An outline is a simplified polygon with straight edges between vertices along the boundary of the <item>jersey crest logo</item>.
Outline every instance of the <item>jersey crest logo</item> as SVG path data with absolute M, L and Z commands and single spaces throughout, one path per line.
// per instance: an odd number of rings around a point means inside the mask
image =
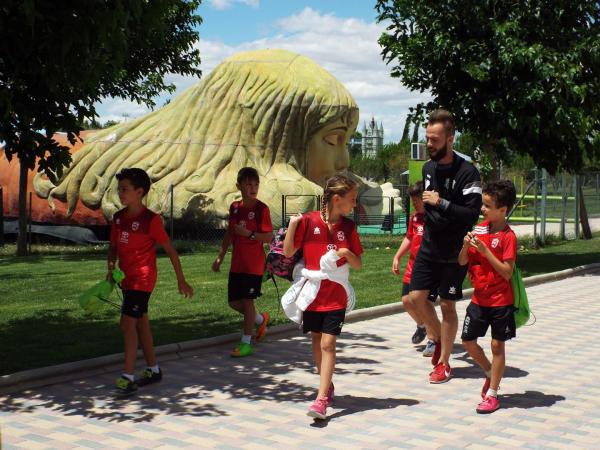
M 124 230 L 121 234 L 120 241 L 122 243 L 128 243 L 129 233 L 125 231 Z
M 491 243 L 492 248 L 496 249 L 495 248 L 499 245 L 499 240 L 498 238 L 494 238 Z
M 253 220 L 255 217 L 255 213 L 252 211 L 251 210 L 248 214 L 248 218 L 249 220 Z
M 131 227 L 133 231 L 137 231 L 139 228 L 139 224 L 140 226 L 139 222 L 135 221 L 134 221 L 131 226 Z
M 417 235 L 423 235 L 424 229 L 425 228 L 421 225 L 420 224 L 417 228 Z
M 338 231 L 337 233 L 337 237 L 338 241 L 344 241 L 345 239 L 345 235 L 343 231 Z
M 449 294 L 456 294 L 456 288 L 454 286 L 450 286 L 449 289 Z
M 329 244 L 328 243 L 327 248 L 328 251 L 333 250 L 337 250 L 337 246 L 334 244 Z
M 321 231 L 320 233 L 320 229 L 319 227 L 315 227 L 313 233 L 315 235 L 320 235 Z

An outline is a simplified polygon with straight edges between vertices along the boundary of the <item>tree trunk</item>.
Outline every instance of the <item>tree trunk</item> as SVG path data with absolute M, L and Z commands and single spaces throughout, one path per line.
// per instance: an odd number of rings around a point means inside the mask
M 583 238 L 587 240 L 592 239 L 592 234 L 591 229 L 589 223 L 588 216 L 584 200 L 583 189 L 580 183 L 578 187 L 579 193 L 579 203 L 580 207 L 579 209 L 580 221 L 582 229 L 583 234 Z
M 27 183 L 28 171 L 27 164 L 21 160 L 19 160 L 20 167 L 19 186 L 19 224 L 17 242 L 17 256 L 27 256 L 27 205 L 26 201 L 27 197 Z

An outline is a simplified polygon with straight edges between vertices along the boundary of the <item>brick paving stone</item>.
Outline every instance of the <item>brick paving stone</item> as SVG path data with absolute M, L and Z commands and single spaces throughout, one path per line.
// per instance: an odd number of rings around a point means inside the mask
M 451 360 L 455 377 L 443 385 L 430 385 L 426 380 L 431 367 L 430 359 L 421 357 L 422 345 L 414 346 L 408 342 L 415 327 L 406 313 L 346 325 L 338 343 L 338 363 L 335 376 L 336 400 L 328 421 L 314 422 L 305 414 L 318 388 L 318 377 L 311 363 L 309 338 L 301 335 L 267 339 L 252 357 L 236 360 L 228 357 L 229 346 L 187 352 L 185 358 L 160 361 L 166 376 L 161 383 L 143 389 L 125 402 L 109 394 L 117 372 L 0 397 L 1 449 L 97 448 L 124 449 L 221 448 L 273 449 L 318 448 L 370 449 L 397 448 L 475 449 L 492 448 L 597 448 L 600 441 L 600 387 L 589 374 L 600 371 L 600 362 L 589 354 L 589 345 L 600 338 L 600 310 L 592 299 L 599 297 L 600 274 L 581 276 L 528 288 L 530 302 L 537 319 L 535 326 L 519 328 L 517 338 L 507 343 L 507 367 L 500 391 L 501 409 L 489 416 L 474 413 L 483 379 L 481 371 L 465 354 L 457 338 Z M 457 302 L 460 327 L 468 301 Z M 489 355 L 489 336 L 479 342 Z

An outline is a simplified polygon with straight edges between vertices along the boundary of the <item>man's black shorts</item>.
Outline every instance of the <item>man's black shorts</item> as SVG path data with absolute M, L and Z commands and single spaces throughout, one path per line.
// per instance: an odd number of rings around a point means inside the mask
M 435 302 L 436 301 L 438 296 L 437 289 L 432 289 L 434 290 L 430 290 L 428 297 L 428 298 L 431 302 Z M 401 292 L 402 297 L 408 295 L 410 291 L 409 287 L 409 283 L 404 283 L 403 281 L 402 294 Z
M 461 339 L 467 341 L 471 341 L 476 339 L 485 335 L 489 326 L 491 326 L 492 332 L 492 338 L 499 341 L 506 341 L 516 336 L 516 328 L 514 316 L 514 309 L 513 305 L 496 307 L 483 307 L 477 304 L 471 302 L 467 308 L 462 331 Z
M 417 290 L 433 290 L 437 288 L 440 298 L 448 300 L 458 300 L 462 299 L 462 286 L 467 270 L 467 265 L 462 266 L 457 263 L 440 263 L 432 261 L 422 257 L 420 253 L 416 257 L 412 270 L 410 284 L 410 291 Z
M 303 333 L 308 333 L 309 331 L 318 332 L 339 336 L 344 322 L 346 310 L 341 308 L 340 310 L 326 311 L 303 311 Z
M 123 290 L 123 301 L 121 309 L 121 314 L 140 319 L 148 310 L 148 302 L 152 292 L 148 292 L 136 290 Z
M 255 299 L 261 295 L 262 276 L 260 275 L 247 274 L 243 273 L 236 273 L 230 272 L 228 282 L 228 302 L 243 300 L 241 299 Z

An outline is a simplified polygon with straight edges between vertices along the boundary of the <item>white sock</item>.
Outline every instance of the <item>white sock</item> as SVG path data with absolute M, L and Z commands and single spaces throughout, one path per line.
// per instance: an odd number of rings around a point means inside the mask
M 241 340 L 243 343 L 250 344 L 252 336 L 250 335 L 242 335 L 242 339 Z
M 264 319 L 262 315 L 263 314 L 257 313 L 255 316 L 255 324 L 260 326 L 263 323 Z
M 159 370 L 159 365 L 157 364 L 153 366 L 149 366 L 147 367 L 151 369 L 153 373 L 159 373 L 160 369 Z
M 425 324 L 421 324 L 419 325 L 418 323 L 417 327 L 421 329 L 424 329 L 425 328 Z
M 134 374 L 132 374 L 122 373 L 122 376 L 132 382 L 134 381 Z
M 491 378 L 491 370 L 487 370 L 489 371 L 484 371 L 486 378 Z
M 486 395 L 489 396 L 493 397 L 497 397 L 497 390 L 494 390 L 490 388 L 490 390 L 489 388 Z

